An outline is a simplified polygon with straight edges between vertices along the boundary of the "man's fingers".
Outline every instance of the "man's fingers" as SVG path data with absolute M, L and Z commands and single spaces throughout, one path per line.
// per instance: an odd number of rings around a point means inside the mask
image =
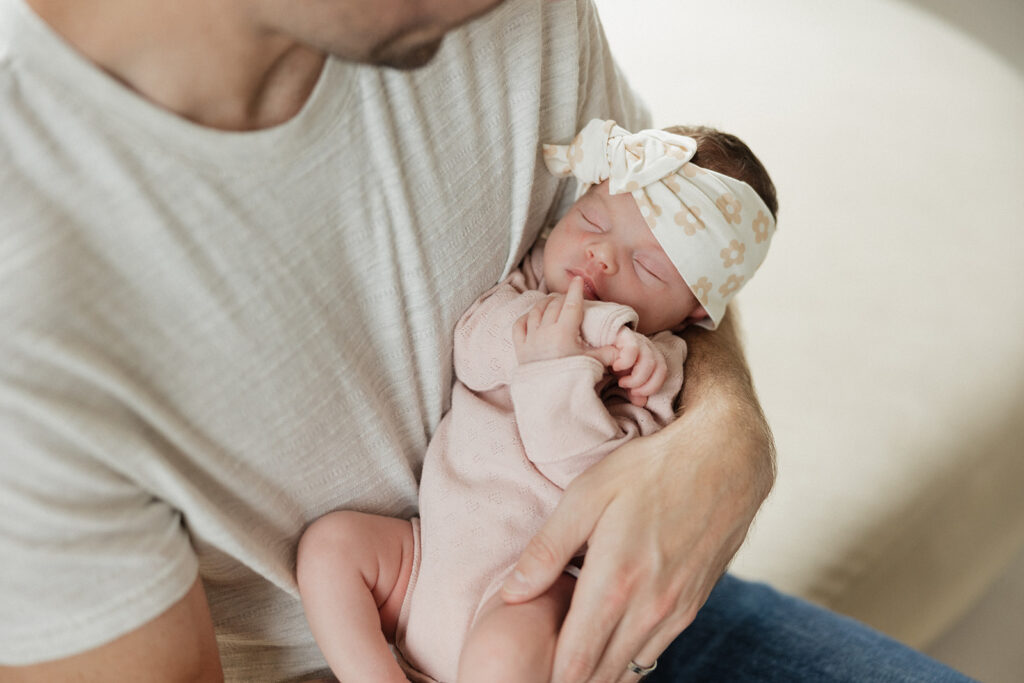
M 627 611 L 609 640 L 594 670 L 593 679 L 604 681 L 628 681 L 628 676 L 632 676 L 632 683 L 640 679 L 636 673 L 629 672 L 627 668 L 631 661 L 643 667 L 648 667 L 655 661 L 661 649 L 651 655 L 645 653 L 651 649 L 648 644 L 652 634 L 649 627 L 637 622 L 636 618 Z
M 703 602 L 694 602 L 695 595 L 685 596 L 681 595 L 678 599 L 675 608 L 658 620 L 661 615 L 647 611 L 647 615 L 654 617 L 646 621 L 632 622 L 639 632 L 647 632 L 648 636 L 637 639 L 625 637 L 618 641 L 619 634 L 627 634 L 631 632 L 630 628 L 626 625 L 632 616 L 627 615 L 606 650 L 605 655 L 598 667 L 598 672 L 609 671 L 605 680 L 612 680 L 618 683 L 637 683 L 639 675 L 626 669 L 631 661 L 644 668 L 648 668 L 655 664 L 661 655 L 684 630 L 690 626 Z
M 643 669 L 652 666 L 660 655 L 689 623 L 681 615 L 678 595 L 674 600 L 659 594 L 652 579 L 637 580 L 638 590 L 633 594 L 622 617 L 601 653 L 593 674 L 593 680 L 635 683 L 639 680 L 638 674 L 628 671 L 628 665 L 633 662 Z
M 572 495 L 571 486 L 540 531 L 533 537 L 524 550 L 514 570 L 502 587 L 502 598 L 509 603 L 521 603 L 538 596 L 551 586 L 590 536 L 603 507 L 598 501 Z
M 679 634 L 664 623 L 646 638 L 639 641 L 634 640 L 628 645 L 622 648 L 612 645 L 606 650 L 607 664 L 603 659 L 597 670 L 599 677 L 607 670 L 604 680 L 616 681 L 616 683 L 637 683 L 640 679 L 640 675 L 627 668 L 632 662 L 644 669 L 656 665 L 658 659 Z M 627 632 L 624 628 L 621 632 Z
M 584 568 L 577 583 L 568 613 L 558 637 L 552 679 L 554 683 L 574 683 L 580 681 L 590 681 L 610 638 L 613 634 L 627 607 L 630 591 L 621 586 L 617 586 L 604 574 L 599 575 L 603 567 L 596 567 L 593 562 L 590 568 Z

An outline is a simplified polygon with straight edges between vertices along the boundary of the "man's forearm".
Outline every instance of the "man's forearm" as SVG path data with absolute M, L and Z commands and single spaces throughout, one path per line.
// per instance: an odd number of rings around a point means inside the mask
M 723 447 L 715 450 L 723 457 L 737 459 L 733 466 L 746 468 L 751 491 L 761 502 L 767 496 L 775 480 L 775 449 L 772 435 L 757 397 L 745 358 L 736 323 L 736 310 L 733 304 L 715 332 L 692 326 L 682 334 L 688 345 L 683 392 L 679 400 L 678 419 L 666 429 L 687 439 L 726 437 L 719 440 Z
M 84 683 L 91 681 L 147 681 L 171 683 L 218 683 L 223 681 L 223 674 L 209 608 L 201 580 L 197 577 L 187 594 L 163 613 L 140 627 L 110 642 L 88 651 L 60 659 L 22 667 L 0 667 L 0 683 L 28 683 L 72 680 Z

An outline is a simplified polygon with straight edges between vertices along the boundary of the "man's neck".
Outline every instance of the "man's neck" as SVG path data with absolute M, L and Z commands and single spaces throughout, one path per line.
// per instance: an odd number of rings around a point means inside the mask
M 295 116 L 311 93 L 326 60 L 323 54 L 282 36 L 262 30 L 246 13 L 247 0 L 74 0 L 25 0 L 43 20 L 88 59 L 146 99 L 200 125 L 229 130 L 253 130 L 277 125 Z

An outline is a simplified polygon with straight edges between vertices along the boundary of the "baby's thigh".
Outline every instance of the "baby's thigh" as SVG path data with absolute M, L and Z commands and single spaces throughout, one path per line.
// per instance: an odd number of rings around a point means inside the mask
M 485 604 L 469 632 L 460 657 L 459 680 L 499 682 L 549 681 L 553 664 L 557 637 L 571 600 L 575 579 L 564 573 L 547 592 L 535 599 L 522 604 L 506 604 L 497 593 Z

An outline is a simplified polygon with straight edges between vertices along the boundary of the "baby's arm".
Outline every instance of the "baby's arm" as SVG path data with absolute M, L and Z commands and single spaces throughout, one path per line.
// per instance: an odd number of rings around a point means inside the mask
M 388 647 L 388 642 L 393 640 L 399 614 L 413 566 L 414 544 L 412 527 L 409 521 L 349 511 L 337 511 L 326 515 L 313 523 L 300 539 L 297 560 L 297 581 L 310 628 L 332 671 L 341 683 L 360 681 L 380 681 L 388 683 L 406 683 L 406 678 Z
M 584 316 L 581 287 L 575 283 L 564 298 L 551 297 L 518 321 L 513 334 L 519 365 L 510 384 L 512 402 L 526 455 L 549 480 L 563 488 L 577 475 L 624 441 L 659 429 L 673 419 L 672 401 L 681 388 L 685 345 L 680 338 L 667 334 L 656 344 L 622 326 L 627 321 L 619 312 L 626 307 L 605 304 L 602 311 L 589 306 Z M 631 387 L 597 393 L 607 370 L 621 355 L 623 371 L 621 381 Z M 635 388 L 651 396 L 630 396 Z
M 517 365 L 517 360 L 508 332 L 520 316 L 524 315 L 539 301 L 543 301 L 546 295 L 534 289 L 526 289 L 522 273 L 516 273 L 505 282 L 497 286 L 480 298 L 463 314 L 455 328 L 453 355 L 455 377 L 471 391 L 485 392 L 508 384 Z

